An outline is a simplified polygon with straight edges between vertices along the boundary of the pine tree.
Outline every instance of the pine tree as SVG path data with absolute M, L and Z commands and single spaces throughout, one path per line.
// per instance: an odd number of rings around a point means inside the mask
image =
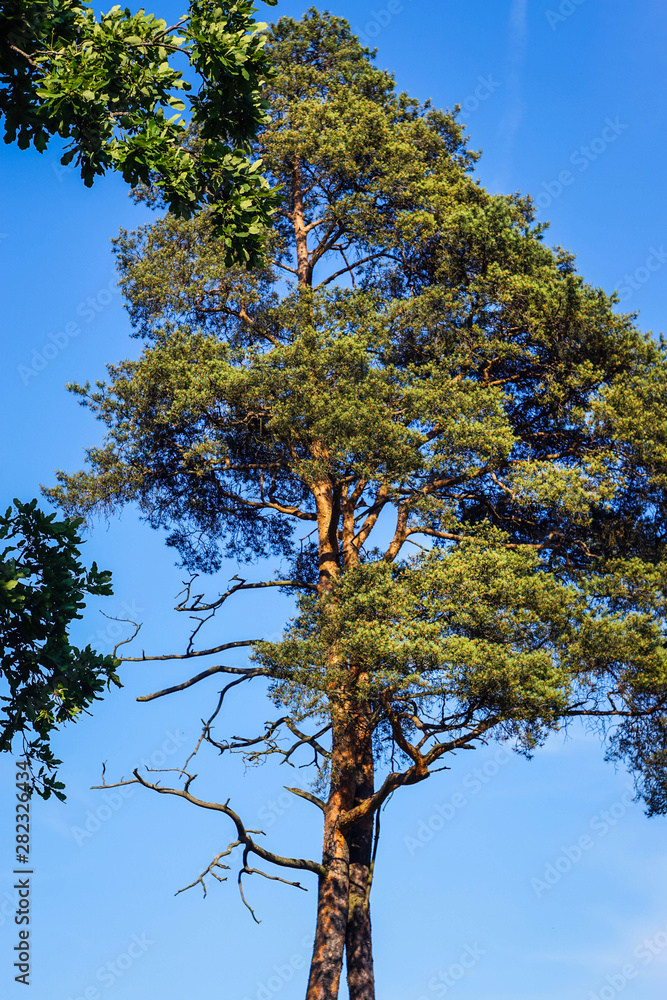
M 341 19 L 312 10 L 300 21 L 279 20 L 268 48 L 278 68 L 270 94 L 271 118 L 257 145 L 270 177 L 285 192 L 262 268 L 249 272 L 227 268 L 205 213 L 186 223 L 169 217 L 116 241 L 121 278 L 133 325 L 146 344 L 140 359 L 109 367 L 109 382 L 72 387 L 108 429 L 106 442 L 88 452 L 89 466 L 49 492 L 67 511 L 88 514 L 135 503 L 152 526 L 170 528 L 169 540 L 193 576 L 178 609 L 211 617 L 239 592 L 279 586 L 297 598 L 297 613 L 280 642 L 218 643 L 205 650 L 194 636 L 183 657 L 216 656 L 235 645 L 252 648 L 249 667 L 212 666 L 148 699 L 228 675 L 199 743 L 250 757 L 312 755 L 319 782 L 311 790 L 293 789 L 324 814 L 321 859 L 282 858 L 260 844 L 229 804 L 208 802 L 194 795 L 188 774 L 182 787 L 163 787 L 137 771 L 133 781 L 229 816 L 236 838 L 197 881 L 217 873 L 223 856 L 240 847 L 242 874 L 254 859 L 318 875 L 318 910 L 307 1000 L 335 1000 L 345 959 L 351 1000 L 373 1000 L 374 990 L 369 901 L 381 806 L 401 787 L 428 779 L 454 751 L 501 739 L 528 756 L 547 736 L 578 719 L 605 730 L 609 756 L 627 761 L 650 812 L 665 811 L 667 665 L 665 651 L 666 356 L 664 348 L 616 311 L 617 298 L 584 282 L 570 253 L 547 246 L 528 197 L 489 195 L 473 177 L 475 160 L 455 116 L 402 95 Z M 280 714 L 265 732 L 246 740 L 218 736 L 215 721 L 231 687 L 263 678 Z M 193 591 L 195 573 L 218 571 L 227 556 L 242 562 L 271 557 L 282 560 L 277 579 L 237 581 L 211 600 Z

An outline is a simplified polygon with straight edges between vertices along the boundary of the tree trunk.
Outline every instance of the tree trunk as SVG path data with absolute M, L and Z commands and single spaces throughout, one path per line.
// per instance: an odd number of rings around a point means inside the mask
M 348 879 L 348 861 L 345 850 L 344 837 L 342 844 L 339 838 L 334 838 L 338 848 L 343 848 L 343 855 L 331 858 L 325 874 L 319 878 L 317 924 L 306 1000 L 337 1000 L 343 961 L 347 921 L 349 888 Z
M 348 918 L 346 932 L 346 956 L 347 978 L 350 1000 L 375 1000 L 375 985 L 373 963 L 369 894 L 370 896 L 371 868 L 370 864 L 360 860 L 350 866 L 350 882 Z
M 312 268 L 308 251 L 308 230 L 306 225 L 301 172 L 301 165 L 297 159 L 293 164 L 292 184 L 293 206 L 293 213 L 292 217 L 295 235 L 297 263 L 297 272 L 298 284 L 300 288 L 312 286 Z
M 351 827 L 341 830 L 341 819 L 347 811 L 374 793 L 374 764 L 369 703 L 356 700 L 357 686 L 366 679 L 362 671 L 349 664 L 343 688 L 331 692 L 332 730 L 330 794 L 325 813 L 323 860 L 324 874 L 320 877 L 316 932 L 306 1000 L 337 1000 L 343 963 L 346 958 L 348 986 L 351 1000 L 375 1000 L 372 954 L 369 898 L 372 873 L 373 815 Z M 328 593 L 340 572 L 340 552 L 338 530 L 342 502 L 341 491 L 328 480 L 311 485 L 317 509 L 319 561 L 319 594 Z M 356 562 L 353 546 L 346 546 L 346 567 Z M 319 446 L 313 442 L 312 455 L 319 455 Z M 333 653 L 329 666 L 333 667 L 336 659 Z
M 374 820 L 372 815 L 351 828 L 348 835 L 350 846 L 349 903 L 346 933 L 346 958 L 347 978 L 350 1000 L 374 1000 L 375 994 L 370 913 L 370 893 L 372 877 Z M 374 765 L 371 732 L 365 725 L 358 748 L 358 765 L 355 804 L 372 795 L 374 790 Z
M 344 957 L 349 898 L 349 844 L 347 836 L 340 828 L 340 818 L 353 805 L 356 786 L 355 761 L 355 724 L 348 704 L 343 697 L 333 710 L 331 773 L 330 792 L 325 812 L 323 855 L 322 861 L 324 872 L 319 881 L 317 924 L 306 1000 L 337 1000 Z

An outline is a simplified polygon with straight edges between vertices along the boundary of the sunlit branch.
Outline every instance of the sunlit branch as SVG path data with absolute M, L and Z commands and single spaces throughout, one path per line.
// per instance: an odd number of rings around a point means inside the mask
M 388 489 L 386 485 L 382 484 L 378 489 L 375 501 L 366 513 L 366 516 L 361 527 L 355 536 L 352 543 L 357 551 L 361 549 L 374 527 L 387 501 Z
M 315 805 L 323 811 L 326 811 L 326 804 L 320 798 L 309 792 L 302 789 L 282 786 L 288 791 L 306 800 Z
M 448 743 L 438 744 L 425 755 L 421 755 L 414 747 L 410 748 L 417 759 L 415 763 L 403 772 L 393 772 L 388 775 L 379 790 L 350 810 L 345 812 L 341 820 L 341 827 L 345 829 L 378 810 L 390 795 L 399 787 L 417 783 L 429 777 L 432 765 L 446 753 L 471 747 L 473 741 L 482 737 L 485 732 L 497 725 L 500 720 L 495 716 L 479 725 L 476 729 Z M 401 735 L 401 741 L 407 745 L 405 738 Z
M 408 535 L 408 520 L 410 512 L 408 504 L 404 502 L 398 507 L 396 527 L 392 540 L 383 557 L 384 561 L 391 562 L 397 557 Z

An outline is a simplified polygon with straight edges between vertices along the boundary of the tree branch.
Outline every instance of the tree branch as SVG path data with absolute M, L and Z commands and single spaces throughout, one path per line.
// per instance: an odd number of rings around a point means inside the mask
M 139 696 L 136 700 L 140 702 L 148 702 L 172 693 L 184 690 L 205 679 L 218 673 L 234 673 L 243 674 L 238 679 L 230 683 L 221 693 L 223 697 L 228 689 L 243 681 L 259 676 L 270 676 L 266 668 L 233 668 L 220 665 L 211 668 L 182 683 L 145 696 Z
M 378 252 L 356 261 L 332 274 L 316 286 L 314 290 L 316 291 L 327 285 L 340 276 L 355 269 L 363 264 L 382 257 L 387 257 L 391 259 L 396 259 L 383 252 Z
M 317 591 L 317 586 L 303 581 L 281 580 L 252 583 L 248 583 L 235 575 L 232 580 L 236 579 L 240 582 L 228 590 L 215 601 L 209 604 L 200 604 L 200 598 L 204 595 L 198 595 L 195 599 L 193 604 L 188 607 L 184 604 L 189 598 L 189 593 L 183 602 L 175 608 L 179 611 L 208 611 L 217 609 L 230 597 L 239 591 L 275 587 L 288 587 L 302 589 L 309 589 Z
M 166 788 L 148 781 L 140 775 L 139 770 L 134 769 L 135 779 L 92 787 L 99 789 L 105 789 L 137 783 L 160 794 L 174 795 L 185 800 L 198 807 L 222 813 L 231 819 L 236 828 L 238 842 L 263 860 L 276 866 L 309 871 L 319 876 L 325 873 L 322 865 L 308 859 L 297 859 L 284 857 L 267 850 L 252 840 L 248 833 L 262 831 L 250 831 L 246 829 L 239 815 L 229 807 L 228 802 L 224 803 L 210 802 L 200 799 L 190 793 L 187 787 L 197 775 L 188 775 L 188 780 L 184 789 Z
M 241 641 L 228 643 L 214 648 L 181 654 L 172 654 L 152 656 L 146 656 L 145 653 L 140 657 L 124 658 L 122 662 L 134 662 L 167 661 L 173 660 L 188 659 L 201 656 L 212 655 L 234 648 L 239 648 L 252 646 L 263 640 L 260 639 L 252 639 L 254 640 Z M 239 673 L 244 672 L 244 668 L 220 667 L 216 668 L 211 668 L 213 672 L 220 670 L 232 673 Z
M 288 791 L 310 802 L 315 805 L 324 812 L 326 811 L 326 805 L 320 798 L 309 792 L 302 789 L 283 786 Z

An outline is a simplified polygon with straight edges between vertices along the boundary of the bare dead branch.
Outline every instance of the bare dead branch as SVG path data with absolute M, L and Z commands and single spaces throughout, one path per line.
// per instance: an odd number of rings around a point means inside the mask
M 186 768 L 191 760 L 197 753 L 202 743 L 205 739 L 210 740 L 211 725 L 221 710 L 227 692 L 232 688 L 257 675 L 250 672 L 243 676 L 239 677 L 225 686 L 220 693 L 217 705 L 213 713 L 207 721 L 202 720 L 203 729 L 195 748 L 185 761 L 184 768 Z
M 103 612 L 101 612 L 107 619 L 133 625 L 135 629 L 134 633 L 128 638 L 117 643 L 114 647 L 113 654 L 115 658 L 117 655 L 117 650 L 123 645 L 132 642 L 139 632 L 143 624 L 127 619 L 123 619 L 117 618 L 107 615 Z
M 227 686 L 226 690 L 234 684 L 249 679 L 259 676 L 269 676 L 268 672 L 263 668 L 239 668 L 227 667 L 223 665 L 218 665 L 207 670 L 186 681 L 146 696 L 139 696 L 136 700 L 140 702 L 147 702 L 169 694 L 184 690 L 205 679 L 218 673 L 233 673 L 241 675 L 238 680 Z
M 326 804 L 319 798 L 313 794 L 307 791 L 302 789 L 283 786 L 288 791 L 310 802 L 323 811 L 326 811 Z
M 236 593 L 246 590 L 262 589 L 274 587 L 282 587 L 317 590 L 316 585 L 297 580 L 283 580 L 265 581 L 254 583 L 248 583 L 235 575 L 231 580 L 239 580 L 237 584 L 229 589 L 217 599 L 207 604 L 201 604 L 202 595 L 197 595 L 190 606 L 185 606 L 190 597 L 189 592 L 184 601 L 177 605 L 176 610 L 183 611 L 199 611 L 204 612 L 218 609 L 227 600 Z
M 214 869 L 218 868 L 222 870 L 230 870 L 230 866 L 219 863 L 220 858 L 230 855 L 232 851 L 235 847 L 240 846 L 240 842 L 237 841 L 230 844 L 227 850 L 217 855 L 201 875 L 192 883 L 175 892 L 175 896 L 199 884 L 202 884 L 204 899 L 207 894 L 207 888 L 204 880 L 206 875 L 212 875 L 217 881 L 222 882 L 227 880 L 226 876 L 219 876 Z
M 265 861 L 278 867 L 283 867 L 309 871 L 319 876 L 324 873 L 323 866 L 309 859 L 298 859 L 281 856 L 264 848 L 253 840 L 249 835 L 252 831 L 246 829 L 239 815 L 227 803 L 210 802 L 200 799 L 192 794 L 187 788 L 181 789 L 164 787 L 148 781 L 135 768 L 134 773 L 134 779 L 93 787 L 107 789 L 137 783 L 160 794 L 174 795 L 200 808 L 220 812 L 231 819 L 236 828 L 238 841 L 247 847 L 249 851 Z M 189 776 L 189 784 L 195 776 Z
M 182 654 L 172 654 L 153 656 L 146 656 L 144 652 L 141 657 L 123 658 L 123 662 L 135 662 L 164 661 L 188 659 L 200 656 L 214 655 L 221 652 L 231 649 L 252 646 L 261 641 L 261 639 L 249 640 L 227 643 L 214 648 Z M 244 668 L 226 668 L 218 668 L 223 669 L 228 672 L 242 672 Z
M 238 874 L 238 885 L 241 898 L 244 904 L 250 912 L 255 922 L 259 924 L 260 922 L 253 909 L 246 900 L 243 890 L 242 881 L 243 875 L 248 875 L 257 874 L 269 880 L 276 881 L 301 889 L 303 892 L 308 890 L 298 882 L 291 881 L 277 876 L 271 875 L 259 869 L 249 867 L 247 863 L 248 854 L 250 849 L 246 847 L 243 856 L 243 865 Z

